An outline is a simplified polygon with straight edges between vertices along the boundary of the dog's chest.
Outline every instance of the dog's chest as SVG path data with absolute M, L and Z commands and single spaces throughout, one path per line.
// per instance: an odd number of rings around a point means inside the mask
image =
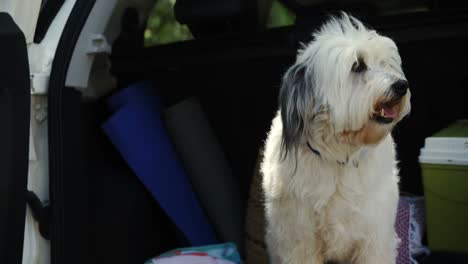
M 353 253 L 355 242 L 364 239 L 368 233 L 368 228 L 367 217 L 364 209 L 369 199 L 368 185 L 364 179 L 369 180 L 369 175 L 363 175 L 364 172 L 358 169 L 343 169 L 347 172 L 342 175 L 337 175 L 340 177 L 336 182 L 336 188 L 334 192 L 330 194 L 328 201 L 324 207 L 322 213 L 318 214 L 318 218 L 319 233 L 323 242 L 325 243 L 326 255 L 337 257 L 343 259 L 348 259 Z

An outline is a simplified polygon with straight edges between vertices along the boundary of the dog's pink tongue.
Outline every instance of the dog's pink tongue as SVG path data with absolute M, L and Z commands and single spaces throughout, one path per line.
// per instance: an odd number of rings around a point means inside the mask
M 385 115 L 386 117 L 395 118 L 396 116 L 397 115 L 395 110 L 391 107 L 389 107 L 383 106 L 383 111 L 384 109 Z

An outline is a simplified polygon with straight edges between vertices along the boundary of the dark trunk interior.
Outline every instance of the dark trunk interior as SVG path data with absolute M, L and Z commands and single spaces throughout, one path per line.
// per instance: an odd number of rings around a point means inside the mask
M 200 100 L 232 168 L 242 187 L 243 201 L 246 206 L 249 187 L 259 152 L 277 108 L 277 96 L 282 75 L 295 58 L 299 42 L 309 40 L 309 36 L 321 19 L 301 21 L 299 25 L 256 33 L 240 33 L 162 46 L 143 48 L 140 41 L 122 35 L 114 44 L 112 57 L 112 72 L 118 79 L 118 89 L 137 81 L 150 79 L 156 82 L 166 107 L 190 96 L 195 96 Z M 394 131 L 401 171 L 401 190 L 415 195 L 423 195 L 418 155 L 426 137 L 456 120 L 468 116 L 468 77 L 465 64 L 468 59 L 468 14 L 454 12 L 446 14 L 399 15 L 380 18 L 363 19 L 383 34 L 391 37 L 397 42 L 412 94 L 412 113 Z M 82 102 L 80 115 L 82 134 L 84 165 L 88 181 L 89 205 L 84 227 L 90 232 L 89 256 L 95 263 L 139 263 L 168 249 L 187 245 L 176 229 L 133 174 L 114 148 L 100 130 L 99 125 L 109 115 L 101 102 L 87 103 Z

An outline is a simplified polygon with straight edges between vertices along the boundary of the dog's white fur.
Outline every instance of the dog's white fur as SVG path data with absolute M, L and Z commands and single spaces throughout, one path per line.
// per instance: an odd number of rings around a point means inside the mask
M 395 42 L 367 28 L 356 19 L 342 12 L 341 17 L 333 17 L 313 34 L 313 40 L 299 52 L 295 63 L 285 75 L 280 96 L 280 110 L 274 119 L 266 142 L 261 170 L 263 177 L 267 226 L 266 239 L 271 262 L 294 264 L 320 264 L 330 261 L 342 263 L 377 264 L 395 264 L 398 240 L 394 228 L 398 198 L 398 174 L 393 141 L 389 131 L 410 111 L 410 95 L 409 91 L 401 98 L 397 107 L 398 115 L 390 124 L 377 123 L 373 120 L 377 105 L 391 96 L 391 84 L 398 80 L 406 80 L 401 67 L 401 61 Z M 357 63 L 365 63 L 367 68 L 362 72 L 354 72 L 350 69 Z M 308 147 L 307 142 L 320 154 L 316 154 Z

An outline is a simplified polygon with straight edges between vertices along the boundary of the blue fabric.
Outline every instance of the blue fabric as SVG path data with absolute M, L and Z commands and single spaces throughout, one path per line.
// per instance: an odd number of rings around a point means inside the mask
M 139 88 L 132 87 L 110 99 L 110 105 L 121 108 L 102 126 L 104 131 L 139 178 L 171 219 L 185 235 L 191 244 L 195 246 L 217 243 L 214 233 L 202 209 L 182 166 L 177 157 L 176 153 L 164 128 L 156 98 L 147 96 L 150 90 L 144 85 Z

